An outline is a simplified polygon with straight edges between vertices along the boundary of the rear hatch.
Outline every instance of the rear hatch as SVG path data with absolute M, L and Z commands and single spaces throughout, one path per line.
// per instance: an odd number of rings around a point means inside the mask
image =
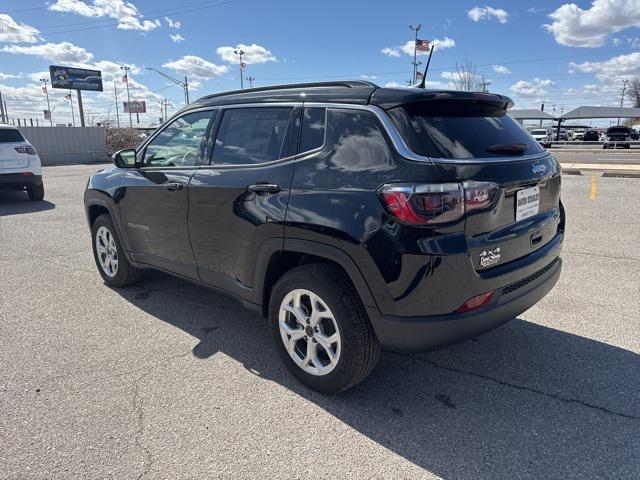
M 606 134 L 608 141 L 617 142 L 615 141 L 621 142 L 625 142 L 630 140 L 630 129 L 627 127 L 612 127 L 607 130 Z
M 18 151 L 29 145 L 19 131 L 13 128 L 0 128 L 0 173 L 8 170 L 12 171 L 28 167 L 30 158 L 28 154 Z
M 467 209 L 464 227 L 472 262 L 477 271 L 484 271 L 523 257 L 539 249 L 555 237 L 560 223 L 560 191 L 561 179 L 559 166 L 556 160 L 538 144 L 521 125 L 508 115 L 503 97 L 481 94 L 476 98 L 469 98 L 468 93 L 466 98 L 410 103 L 388 110 L 398 126 L 409 147 L 417 154 L 430 158 L 441 182 L 465 182 Z M 480 207 L 472 211 L 469 205 L 475 203 Z

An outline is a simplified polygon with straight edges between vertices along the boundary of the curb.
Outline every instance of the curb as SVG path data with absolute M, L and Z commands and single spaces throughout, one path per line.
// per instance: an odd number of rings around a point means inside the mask
M 593 164 L 560 163 L 562 169 L 562 173 L 568 175 L 589 175 L 599 173 L 604 177 L 636 178 L 640 178 L 640 165 L 610 164 L 611 165 Z

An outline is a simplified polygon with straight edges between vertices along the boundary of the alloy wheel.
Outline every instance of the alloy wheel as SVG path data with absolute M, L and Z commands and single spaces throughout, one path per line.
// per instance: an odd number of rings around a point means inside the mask
M 295 289 L 287 294 L 283 300 L 279 310 L 279 327 L 282 340 L 287 351 L 293 360 L 303 371 L 316 376 L 326 375 L 333 371 L 339 362 L 341 351 L 341 338 L 339 328 L 334 316 L 324 301 L 317 294 L 305 289 Z
M 116 276 L 118 269 L 118 254 L 114 236 L 106 227 L 102 226 L 97 231 L 95 241 L 98 261 L 103 272 L 110 278 L 112 278 Z

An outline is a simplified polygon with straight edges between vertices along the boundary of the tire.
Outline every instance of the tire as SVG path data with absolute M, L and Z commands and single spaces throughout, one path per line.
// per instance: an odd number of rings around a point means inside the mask
M 341 392 L 353 387 L 367 377 L 375 367 L 380 354 L 380 345 L 360 299 L 346 274 L 336 266 L 320 263 L 315 263 L 297 267 L 284 274 L 277 282 L 273 288 L 269 303 L 269 317 L 272 334 L 278 352 L 287 369 L 303 384 L 319 392 L 331 394 Z M 324 318 L 319 321 L 315 336 L 309 337 L 309 333 L 295 342 L 294 353 L 290 354 L 285 344 L 285 338 L 292 339 L 281 331 L 281 313 L 287 325 L 295 324 L 297 335 L 304 331 L 293 312 L 280 311 L 284 303 L 290 308 L 296 303 L 294 299 L 287 305 L 286 300 L 300 290 L 311 292 L 329 311 L 320 310 L 322 315 L 332 315 L 331 319 Z M 300 361 L 306 354 L 306 346 L 315 343 L 318 353 L 307 368 L 320 368 L 331 371 L 311 373 L 294 361 L 293 354 Z M 328 350 L 322 345 L 333 336 L 337 332 L 339 341 L 330 346 L 336 360 L 331 363 Z M 303 309 L 308 311 L 308 298 L 302 295 Z M 328 365 L 322 366 L 324 360 Z
M 31 201 L 42 201 L 44 198 L 44 184 L 40 183 L 39 185 L 31 185 L 26 188 L 27 193 Z
M 143 271 L 130 264 L 126 257 L 116 230 L 111 218 L 108 214 L 101 214 L 95 221 L 92 227 L 92 243 L 94 258 L 99 272 L 104 281 L 108 286 L 115 287 L 122 287 L 133 284 L 139 280 L 142 275 Z M 98 248 L 104 248 L 105 243 L 109 252 L 115 253 L 115 258 L 117 261 L 115 268 L 105 267 L 103 259 L 106 253 L 98 253 Z M 99 231 L 102 240 L 98 240 Z M 111 260 L 108 265 L 113 266 Z

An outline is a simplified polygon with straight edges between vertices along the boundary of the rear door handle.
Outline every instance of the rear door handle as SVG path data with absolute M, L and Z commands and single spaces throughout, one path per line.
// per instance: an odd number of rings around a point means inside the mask
M 172 191 L 178 191 L 183 189 L 184 188 L 184 184 L 177 182 L 173 183 L 168 183 L 164 185 L 163 185 L 167 190 Z
M 266 183 L 260 183 L 256 184 L 248 185 L 247 189 L 252 192 L 257 193 L 277 193 L 281 191 L 280 186 L 276 184 Z

